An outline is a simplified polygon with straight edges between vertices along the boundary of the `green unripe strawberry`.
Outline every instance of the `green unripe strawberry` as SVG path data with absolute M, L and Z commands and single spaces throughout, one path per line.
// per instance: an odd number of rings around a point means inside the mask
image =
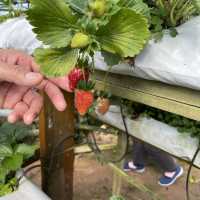
M 105 0 L 96 0 L 90 4 L 90 7 L 93 12 L 95 16 L 100 17 L 105 13 L 106 8 L 106 4 Z
M 71 47 L 74 48 L 83 48 L 87 46 L 90 42 L 90 40 L 89 36 L 83 33 L 76 33 L 72 39 L 71 42 Z

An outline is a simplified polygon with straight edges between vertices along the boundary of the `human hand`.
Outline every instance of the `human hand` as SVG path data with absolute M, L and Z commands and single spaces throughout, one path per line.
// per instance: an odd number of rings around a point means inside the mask
M 66 103 L 62 93 L 56 85 L 61 86 L 63 89 L 68 90 L 67 85 L 67 78 L 56 79 L 51 81 L 43 78 L 39 72 L 39 68 L 32 57 L 27 55 L 22 52 L 14 50 L 0 50 L 0 108 L 11 109 L 15 110 L 8 116 L 8 121 L 13 123 L 18 120 L 23 119 L 26 124 L 30 124 L 41 110 L 43 103 L 42 97 L 35 91 L 34 92 L 33 87 L 45 91 L 55 106 L 59 111 L 63 111 L 66 107 Z

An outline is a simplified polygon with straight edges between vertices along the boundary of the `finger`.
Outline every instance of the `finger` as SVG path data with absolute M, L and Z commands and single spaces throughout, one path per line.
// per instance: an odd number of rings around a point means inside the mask
M 4 102 L 4 103 L 3 107 L 6 108 L 11 109 L 19 102 L 23 99 L 23 97 L 29 88 L 24 86 L 20 86 L 13 84 L 12 85 L 7 92 Z
M 8 50 L 4 50 L 2 54 L 0 51 L 0 56 L 2 59 L 2 61 L 7 62 L 7 64 L 13 65 L 17 65 L 25 67 L 27 70 L 32 71 L 33 71 L 33 67 L 35 69 L 34 71 L 36 72 L 36 69 L 39 69 L 35 62 L 34 61 L 33 57 L 29 55 L 22 51 L 10 49 Z M 37 70 L 38 73 L 40 71 L 38 70 Z
M 27 104 L 23 102 L 20 102 L 16 104 L 14 108 L 14 110 L 8 117 L 8 122 L 13 123 L 14 123 L 22 119 L 23 119 L 24 114 L 27 112 L 28 108 Z
M 0 55 L 1 61 L 6 62 L 8 64 L 12 65 L 16 65 L 19 58 L 23 56 L 23 58 L 26 54 L 23 52 L 18 50 L 12 49 L 3 49 L 0 51 Z
M 29 108 L 25 114 L 24 114 L 23 118 L 25 123 L 27 124 L 31 124 L 40 112 L 42 108 L 43 104 L 43 99 L 41 95 L 40 95 L 36 92 L 29 90 L 25 96 L 24 95 L 24 99 L 23 99 L 26 104 L 28 104 Z
M 63 95 L 62 91 L 53 83 L 47 80 L 43 80 L 41 84 L 36 87 L 41 90 L 42 90 L 46 91 L 45 92 L 49 97 L 52 103 L 53 103 L 57 110 L 62 111 L 64 111 L 66 107 L 66 102 Z
M 48 83 L 45 88 L 45 91 L 54 105 L 58 111 L 64 111 L 67 105 L 66 106 L 66 102 L 62 92 L 61 91 L 57 86 L 49 81 L 48 82 Z
M 6 83 L 8 82 L 4 82 L 0 84 L 0 108 L 2 108 L 4 104 L 7 93 L 11 85 L 12 84 Z
M 54 84 L 49 81 L 48 81 L 44 89 L 44 90 L 49 97 L 52 102 L 58 111 L 64 111 L 67 105 L 63 94 L 59 88 Z
M 39 73 L 32 72 L 28 71 L 24 68 L 17 65 L 9 65 L 2 62 L 0 62 L 0 80 L 3 81 L 11 82 L 20 85 L 29 86 L 33 86 L 37 85 L 41 83 L 43 79 L 42 75 Z
M 35 62 L 34 58 L 32 58 L 31 67 L 34 72 L 40 72 L 40 66 Z
M 53 78 L 49 80 L 51 81 L 61 88 L 65 90 L 65 91 L 72 92 L 69 86 L 69 81 L 68 76 L 64 76 L 66 77 Z
M 40 72 L 40 68 L 39 66 L 35 61 L 33 57 L 25 54 L 21 54 L 23 55 L 20 55 L 16 64 L 26 68 L 27 69 L 34 72 Z
M 17 65 L 21 66 L 26 68 L 27 70 L 32 71 L 32 57 L 27 55 L 23 55 L 19 56 L 19 57 L 16 64 Z

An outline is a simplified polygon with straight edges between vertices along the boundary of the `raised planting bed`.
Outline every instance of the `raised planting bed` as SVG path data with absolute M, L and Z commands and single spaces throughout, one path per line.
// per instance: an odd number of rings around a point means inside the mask
M 179 133 L 177 129 L 157 120 L 150 118 L 142 117 L 136 120 L 133 120 L 126 118 L 127 125 L 129 134 L 135 137 L 169 153 L 175 156 L 187 161 L 191 161 L 198 147 L 199 142 L 197 138 L 193 138 L 188 134 Z M 122 119 L 119 106 L 110 106 L 109 113 L 108 111 L 105 115 L 101 115 L 97 113 L 96 117 L 100 120 L 113 126 L 125 132 L 125 128 Z M 196 167 L 200 167 L 200 155 L 198 155 L 194 163 Z
M 20 184 L 18 190 L 10 194 L 6 195 L 2 197 L 0 197 L 0 200 L 49 200 L 51 199 L 34 184 L 25 177 L 20 181 Z

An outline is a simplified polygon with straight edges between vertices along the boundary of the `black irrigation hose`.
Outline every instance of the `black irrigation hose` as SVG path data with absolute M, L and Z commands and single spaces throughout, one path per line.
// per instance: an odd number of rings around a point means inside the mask
M 59 154 L 55 155 L 58 147 L 60 147 L 60 145 L 62 145 L 65 141 L 69 139 L 74 138 L 74 135 L 70 135 L 68 136 L 67 136 L 61 139 L 55 146 L 52 151 L 50 158 L 50 163 L 49 161 L 50 165 L 49 163 L 48 173 L 51 173 L 54 161 L 54 158 L 58 156 L 59 155 L 61 154 Z M 25 170 L 21 176 L 17 179 L 17 180 L 18 185 L 19 183 L 24 176 L 30 171 L 36 168 L 41 167 L 41 165 L 39 164 L 31 166 Z
M 41 164 L 39 164 L 31 166 L 26 169 L 25 169 L 23 174 L 25 175 L 32 170 L 36 168 L 42 167 L 41 166 Z
M 126 121 L 126 119 L 123 113 L 123 109 L 121 105 L 120 106 L 120 110 L 122 118 L 123 123 L 124 125 L 126 137 L 126 148 L 122 156 L 119 156 L 121 157 L 115 160 L 107 160 L 108 162 L 117 163 L 121 162 L 126 156 L 128 154 L 129 150 L 129 135 L 127 126 Z M 96 139 L 94 135 L 95 134 L 92 134 L 93 144 L 95 146 L 95 150 L 93 146 L 90 146 L 92 150 L 93 151 L 99 154 L 103 155 L 102 151 L 100 149 L 97 144 Z
M 74 138 L 74 135 L 67 135 L 67 136 L 61 139 L 55 146 L 52 151 L 50 158 L 49 166 L 48 171 L 49 175 L 51 173 L 54 162 L 54 158 L 57 157 L 55 155 L 58 148 L 62 145 L 63 145 L 63 143 L 67 141 L 69 139 Z
M 102 152 L 98 146 L 96 140 L 96 139 L 93 132 L 89 134 L 92 136 L 93 143 L 92 144 L 88 137 L 87 138 L 88 145 L 91 147 L 93 152 L 100 154 L 102 154 Z M 93 147 L 94 144 L 95 148 L 95 150 Z M 90 146 L 91 144 L 92 146 Z
M 24 170 L 22 175 L 17 179 L 17 186 L 19 186 L 19 184 L 22 178 L 30 171 L 36 168 L 38 168 L 42 166 L 39 164 L 36 165 L 34 165 L 29 167 L 25 170 Z
M 117 163 L 120 162 L 125 158 L 129 151 L 129 134 L 127 125 L 126 120 L 126 118 L 124 114 L 123 113 L 123 109 L 121 105 L 120 106 L 120 110 L 123 123 L 125 129 L 126 141 L 126 148 L 122 156 L 117 160 L 113 161 L 113 163 Z
M 189 187 L 189 180 L 192 168 L 194 164 L 195 160 L 197 156 L 200 151 L 200 142 L 199 145 L 195 153 L 189 166 L 188 173 L 187 173 L 186 188 L 186 199 L 189 200 L 190 200 Z

